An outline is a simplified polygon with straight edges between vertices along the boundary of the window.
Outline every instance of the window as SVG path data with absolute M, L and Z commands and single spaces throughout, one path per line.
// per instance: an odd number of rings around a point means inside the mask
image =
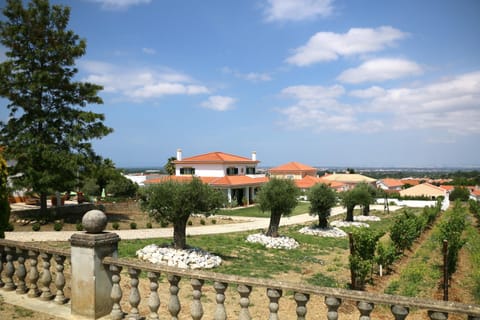
M 238 175 L 238 168 L 234 167 L 230 167 L 226 169 L 226 173 L 228 176 L 237 175 Z
M 183 167 L 185 168 L 180 168 L 180 175 L 194 175 L 195 173 L 195 168 L 187 167 Z
M 246 174 L 255 174 L 255 167 L 247 167 L 246 170 Z

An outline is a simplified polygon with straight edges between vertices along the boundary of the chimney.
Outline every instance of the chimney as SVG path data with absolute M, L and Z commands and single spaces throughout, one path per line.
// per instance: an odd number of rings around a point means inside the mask
M 176 157 L 178 161 L 181 161 L 182 159 L 182 149 L 178 148 L 180 149 L 177 149 L 177 155 Z
M 251 160 L 254 161 L 258 160 L 256 158 L 256 151 L 253 151 L 251 156 Z

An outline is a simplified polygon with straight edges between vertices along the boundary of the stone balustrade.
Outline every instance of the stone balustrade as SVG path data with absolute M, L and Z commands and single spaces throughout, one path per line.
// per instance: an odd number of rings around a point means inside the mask
M 453 302 L 449 302 L 372 293 L 335 288 L 327 288 L 275 280 L 236 276 L 205 271 L 182 269 L 128 259 L 118 259 L 115 250 L 108 255 L 101 258 L 99 263 L 92 264 L 93 268 L 98 268 L 109 277 L 109 296 L 93 304 L 109 305 L 107 319 L 152 319 L 169 318 L 174 319 L 185 318 L 184 305 L 189 306 L 188 317 L 193 319 L 212 318 L 216 320 L 237 318 L 241 320 L 252 319 L 252 306 L 263 308 L 268 319 L 290 318 L 303 319 L 343 319 L 342 307 L 354 305 L 356 310 L 348 312 L 357 314 L 360 320 L 370 320 L 376 308 L 389 311 L 394 319 L 417 319 L 417 315 L 422 314 L 433 320 L 447 319 L 449 315 L 459 315 L 461 319 L 480 320 L 480 306 Z M 98 296 L 84 289 L 79 291 L 71 290 L 71 297 L 63 291 L 67 287 L 76 286 L 74 280 L 66 282 L 65 269 L 74 270 L 76 258 L 72 256 L 76 242 L 72 241 L 72 250 L 67 250 L 8 240 L 0 239 L 0 289 L 6 291 L 15 291 L 19 295 L 24 295 L 33 299 L 39 299 L 51 304 L 64 304 L 71 299 L 73 305 L 74 295 Z M 116 241 L 111 234 L 105 233 L 97 237 L 101 245 Z M 97 244 L 83 234 L 78 241 L 87 243 L 87 247 L 97 248 Z M 253 290 L 264 291 L 264 300 L 253 295 Z M 287 300 L 293 300 L 294 308 L 281 308 Z M 167 298 L 160 299 L 160 289 L 166 292 Z M 312 304 L 314 299 L 323 303 L 324 307 Z M 92 314 L 89 318 L 96 319 L 104 315 Z M 85 255 L 85 249 L 80 249 L 81 253 Z M 181 296 L 180 287 L 184 292 Z

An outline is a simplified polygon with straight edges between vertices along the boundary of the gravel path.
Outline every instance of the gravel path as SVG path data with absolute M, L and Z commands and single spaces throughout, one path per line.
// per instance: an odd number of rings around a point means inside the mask
M 267 229 L 269 222 L 269 218 L 260 218 L 240 217 L 243 221 L 248 220 L 247 222 L 214 225 L 191 227 L 187 227 L 187 235 L 203 235 L 229 233 L 254 230 L 263 229 Z M 27 242 L 32 241 L 38 242 L 47 241 L 68 241 L 72 235 L 79 231 L 61 231 L 19 232 L 5 232 L 5 238 L 10 240 L 23 241 Z M 173 236 L 173 228 L 156 228 L 154 229 L 116 230 L 115 232 L 123 239 L 136 239 L 159 238 L 169 238 Z M 280 225 L 282 226 L 300 224 L 317 220 L 317 216 L 310 216 L 308 213 L 289 217 L 282 217 Z M 344 207 L 332 207 L 331 217 L 345 212 Z M 383 210 L 383 205 L 372 205 L 371 210 Z M 390 211 L 398 209 L 390 205 Z

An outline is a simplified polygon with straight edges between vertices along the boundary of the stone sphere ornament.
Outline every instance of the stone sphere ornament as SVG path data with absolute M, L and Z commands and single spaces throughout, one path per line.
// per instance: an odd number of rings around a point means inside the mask
M 82 224 L 87 233 L 101 233 L 105 228 L 107 224 L 107 217 L 103 211 L 99 210 L 91 210 L 84 214 L 84 215 L 82 219 Z

